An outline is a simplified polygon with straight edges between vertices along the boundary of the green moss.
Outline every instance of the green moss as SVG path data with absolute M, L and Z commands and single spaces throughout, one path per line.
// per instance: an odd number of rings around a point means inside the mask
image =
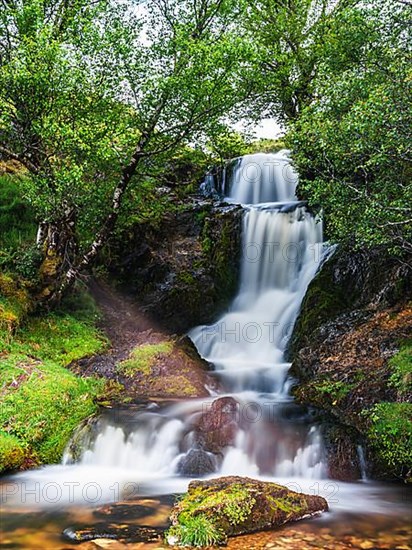
M 401 344 L 400 351 L 389 360 L 389 365 L 392 370 L 392 374 L 389 381 L 390 385 L 396 388 L 401 395 L 406 395 L 412 391 L 412 340 L 407 340 Z
M 12 435 L 3 431 L 0 431 L 0 472 L 18 469 L 23 463 L 26 457 L 26 453 L 20 440 Z
M 193 274 L 187 271 L 183 271 L 179 273 L 178 272 L 177 279 L 180 281 L 188 285 L 194 285 L 198 284 Z
M 0 430 L 6 433 L 40 463 L 47 463 L 59 461 L 65 446 L 76 426 L 85 418 L 97 410 L 96 399 L 103 391 L 105 382 L 94 379 L 80 377 L 63 368 L 73 361 L 103 350 L 107 344 L 106 340 L 95 327 L 93 323 L 94 315 L 93 310 L 81 311 L 78 319 L 74 310 L 69 313 L 62 311 L 42 317 L 29 318 L 24 327 L 16 329 L 13 335 L 0 336 L 0 346 L 3 352 L 0 367 L 0 384 L 2 396 L 2 406 L 0 410 Z M 4 438 L 0 440 L 0 455 L 10 456 L 10 441 Z M 8 468 L 6 459 L 3 459 L 3 468 Z
M 194 537 L 190 537 L 192 522 L 199 518 L 212 524 L 216 533 L 221 533 L 218 543 L 222 544 L 226 542 L 228 536 L 242 534 L 281 525 L 287 521 L 295 521 L 310 513 L 327 509 L 327 503 L 319 497 L 310 497 L 303 494 L 290 491 L 285 487 L 272 483 L 266 483 L 247 478 L 230 477 L 201 482 L 192 482 L 187 493 L 175 504 L 171 516 L 172 527 L 167 534 L 167 540 L 176 544 L 183 544 L 182 536 L 188 545 L 193 545 Z
M 331 284 L 333 277 L 334 257 L 324 265 L 321 270 L 312 281 L 309 286 L 304 299 L 302 303 L 301 312 L 297 320 L 291 342 L 290 349 L 293 356 L 300 349 L 308 344 L 313 336 L 313 332 L 324 323 L 333 319 L 340 313 L 346 310 L 349 306 L 351 302 L 351 295 L 349 291 L 345 290 L 340 286 Z
M 32 305 L 27 291 L 23 282 L 16 278 L 8 274 L 0 273 L 0 332 L 12 333 L 19 325 L 23 320 L 29 311 Z
M 381 402 L 370 409 L 364 410 L 362 414 L 369 420 L 369 430 L 368 435 L 370 443 L 383 463 L 390 467 L 391 471 L 400 477 L 404 477 L 405 474 L 412 469 L 412 403 L 403 403 Z
M 130 358 L 120 363 L 117 368 L 119 372 L 127 376 L 133 376 L 138 371 L 146 375 L 150 375 L 151 370 L 157 359 L 163 355 L 169 355 L 173 348 L 173 343 L 170 341 L 165 341 L 157 343 L 141 345 L 136 347 L 132 352 Z
M 182 501 L 183 507 L 183 511 L 178 518 L 183 520 L 195 512 L 196 514 L 209 511 L 212 508 L 218 507 L 228 518 L 234 524 L 240 523 L 246 519 L 255 503 L 253 498 L 251 498 L 247 489 L 238 484 L 232 484 L 229 488 L 218 491 L 206 491 L 202 487 L 186 495 Z
M 248 518 L 255 503 L 255 499 L 251 497 L 247 489 L 238 484 L 234 484 L 225 490 L 209 491 L 199 488 L 185 495 L 180 502 L 181 510 L 178 519 L 179 523 L 171 528 L 167 534 L 167 538 L 177 537 L 180 545 L 205 546 L 212 544 L 223 544 L 227 537 L 224 530 L 216 526 L 213 511 L 219 510 L 220 520 L 231 525 L 237 525 L 242 523 Z
M 182 375 L 172 375 L 164 378 L 164 383 L 162 384 L 164 387 L 164 392 L 171 396 L 177 396 L 182 397 L 187 396 L 189 397 L 198 395 L 198 389 L 192 384 L 189 379 Z

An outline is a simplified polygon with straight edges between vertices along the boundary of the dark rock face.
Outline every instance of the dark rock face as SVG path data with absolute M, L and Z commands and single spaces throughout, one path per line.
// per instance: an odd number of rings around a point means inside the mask
M 210 322 L 228 305 L 237 288 L 240 249 L 241 245 L 241 227 L 242 211 L 241 207 L 208 200 L 194 200 L 190 203 L 186 202 L 163 217 L 158 225 L 148 224 L 138 224 L 122 238 L 118 239 L 112 253 L 114 259 L 109 268 L 113 276 L 127 287 L 128 292 L 133 293 L 145 310 L 166 329 L 181 333 L 198 324 Z
M 203 476 L 215 472 L 217 468 L 217 461 L 214 455 L 201 449 L 190 449 L 188 452 L 180 461 L 177 468 L 178 473 L 187 477 L 194 477 Z
M 219 454 L 226 447 L 234 444 L 239 427 L 238 419 L 239 417 L 239 404 L 233 397 L 222 397 L 213 401 L 212 404 L 204 409 L 195 427 L 194 438 L 197 445 L 201 448 L 209 452 Z
M 78 543 L 100 539 L 121 540 L 127 542 L 141 543 L 160 542 L 160 538 L 162 534 L 162 530 L 149 527 L 123 526 L 114 526 L 110 527 L 103 525 L 101 527 L 97 526 L 89 528 L 68 528 L 63 531 L 63 536 L 67 541 Z
M 168 544 L 178 545 L 183 542 L 189 545 L 195 545 L 197 528 L 200 524 L 204 532 L 208 532 L 209 538 L 205 537 L 204 546 L 208 543 L 224 544 L 229 536 L 239 535 L 262 530 L 273 529 L 286 523 L 317 515 L 328 510 L 328 504 L 322 497 L 293 492 L 278 484 L 259 481 L 253 479 L 234 476 L 204 481 L 194 481 L 190 483 L 187 494 L 173 508 L 170 518 L 172 526 L 167 535 Z
M 293 393 L 299 402 L 315 406 L 328 412 L 337 421 L 327 423 L 325 435 L 329 457 L 329 475 L 334 478 L 346 480 L 359 478 L 359 462 L 357 448 L 359 444 L 366 445 L 366 454 L 372 475 L 379 478 L 401 477 L 406 474 L 412 465 L 402 464 L 402 459 L 388 463 L 379 456 L 379 444 L 372 445 L 370 439 L 371 422 L 369 412 L 375 404 L 385 402 L 394 403 L 407 401 L 407 395 L 398 393 L 391 382 L 392 369 L 389 361 L 399 350 L 400 343 L 412 337 L 412 312 L 409 302 L 412 296 L 412 270 L 406 266 L 410 260 L 392 258 L 378 249 L 365 252 L 338 251 L 325 265 L 309 286 L 295 329 L 289 351 L 292 361 L 292 372 L 300 381 Z

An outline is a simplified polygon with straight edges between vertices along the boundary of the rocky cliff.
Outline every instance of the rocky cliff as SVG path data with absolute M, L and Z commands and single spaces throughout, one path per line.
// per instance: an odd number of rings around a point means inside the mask
M 176 206 L 163 216 L 159 225 L 140 223 L 133 226 L 123 238 L 118 239 L 113 259 L 110 266 L 110 271 L 136 298 L 143 308 L 147 312 L 166 329 L 181 333 L 198 324 L 210 322 L 228 305 L 237 288 L 240 249 L 241 245 L 241 208 L 237 206 L 230 206 L 211 200 L 193 199 Z
M 410 258 L 394 258 L 379 249 L 357 252 L 341 249 L 330 258 L 312 282 L 305 297 L 288 352 L 293 360 L 292 372 L 300 381 L 294 389 L 295 397 L 302 403 L 313 405 L 332 415 L 333 421 L 327 422 L 326 437 L 329 454 L 329 472 L 332 477 L 347 479 L 359 477 L 359 444 L 365 448 L 369 472 L 374 477 L 410 480 L 412 465 L 412 339 L 412 274 Z

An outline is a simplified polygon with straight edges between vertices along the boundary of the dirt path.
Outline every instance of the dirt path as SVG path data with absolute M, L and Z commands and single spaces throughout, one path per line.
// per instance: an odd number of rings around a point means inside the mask
M 214 386 L 214 382 L 207 372 L 208 366 L 199 356 L 187 338 L 169 334 L 162 330 L 126 296 L 103 283 L 93 283 L 89 288 L 102 314 L 100 326 L 109 339 L 111 347 L 108 352 L 79 361 L 73 368 L 75 372 L 84 376 L 96 375 L 120 383 L 126 391 L 128 399 L 160 397 L 164 398 L 191 397 L 201 397 L 210 395 L 206 387 Z M 136 349 L 163 343 L 170 345 L 170 351 L 157 354 L 151 359 L 150 366 L 144 369 L 136 368 L 133 374 L 121 372 L 118 364 L 131 357 Z

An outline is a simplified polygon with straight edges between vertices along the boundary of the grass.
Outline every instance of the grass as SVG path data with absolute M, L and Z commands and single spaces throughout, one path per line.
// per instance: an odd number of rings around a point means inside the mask
M 406 395 L 412 391 L 412 340 L 406 340 L 401 344 L 399 352 L 390 359 L 389 364 L 392 370 L 392 373 L 389 381 L 391 386 L 395 387 L 401 395 Z
M 65 368 L 71 362 L 101 351 L 107 344 L 106 340 L 95 327 L 96 309 L 85 298 L 86 306 L 77 310 L 74 305 L 67 304 L 64 310 L 41 317 L 29 318 L 24 326 L 15 329 L 13 333 L 0 330 L 0 390 L 2 405 L 0 412 L 0 471 L 21 467 L 29 455 L 34 463 L 41 464 L 58 462 L 73 431 L 80 422 L 97 410 L 96 400 L 103 391 L 105 383 L 101 380 L 77 376 Z
M 132 352 L 130 358 L 118 364 L 118 371 L 126 376 L 132 377 L 137 371 L 146 375 L 150 375 L 152 368 L 159 357 L 163 355 L 167 355 L 173 350 L 173 343 L 169 341 L 165 341 L 157 343 L 141 345 L 136 347 Z
M 179 546 L 189 546 L 206 547 L 214 545 L 218 545 L 224 543 L 226 538 L 223 532 L 216 527 L 212 521 L 203 516 L 199 515 L 187 519 L 185 523 L 181 523 L 170 528 L 167 533 L 167 541 L 173 541 L 173 539 L 178 541 Z
M 367 417 L 369 421 L 369 429 L 368 436 L 370 441 L 377 453 L 384 463 L 389 465 L 402 479 L 406 473 L 412 469 L 412 404 L 405 402 L 382 402 L 369 409 L 363 411 L 363 416 Z

